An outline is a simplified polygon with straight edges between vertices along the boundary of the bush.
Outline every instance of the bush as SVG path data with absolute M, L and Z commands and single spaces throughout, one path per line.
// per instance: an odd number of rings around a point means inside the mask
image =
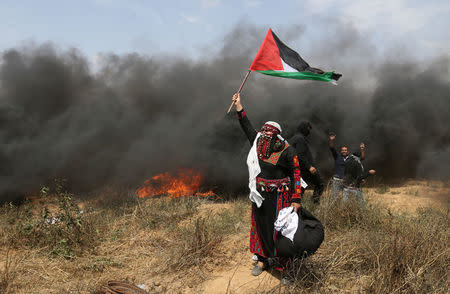
M 95 242 L 97 233 L 92 224 L 86 219 L 73 198 L 72 194 L 63 189 L 63 185 L 57 181 L 54 188 L 43 187 L 41 190 L 41 198 L 54 199 L 52 210 L 47 205 L 42 206 L 28 202 L 20 208 L 10 204 L 3 205 L 2 212 L 5 216 L 2 220 L 6 223 L 1 232 L 3 244 L 10 246 L 17 247 L 43 248 L 49 253 L 54 256 L 58 256 L 70 259 L 81 253 L 83 248 L 91 248 Z

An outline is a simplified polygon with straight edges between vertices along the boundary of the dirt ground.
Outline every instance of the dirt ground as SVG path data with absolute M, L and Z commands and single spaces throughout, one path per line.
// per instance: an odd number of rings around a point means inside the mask
M 279 277 L 266 272 L 257 277 L 253 277 L 250 272 L 253 266 L 252 258 L 252 254 L 245 249 L 248 245 L 247 234 L 242 234 L 242 239 L 228 246 L 238 246 L 243 249 L 226 268 L 219 268 L 212 273 L 212 278 L 203 283 L 202 287 L 195 289 L 205 293 L 258 293 L 275 289 L 281 287 Z M 389 207 L 392 211 L 414 213 L 419 207 L 433 207 L 437 208 L 450 205 L 450 186 L 442 182 L 433 182 L 412 180 L 399 187 L 390 187 L 385 189 L 375 188 L 364 189 L 364 196 L 370 202 L 377 202 L 385 206 Z M 320 247 L 316 254 L 321 254 Z
M 171 242 L 170 236 L 160 234 L 156 231 L 137 231 L 122 239 L 106 241 L 100 246 L 94 261 L 92 256 L 78 258 L 76 262 L 44 258 L 38 250 L 7 251 L 0 248 L 1 257 L 0 268 L 5 272 L 6 262 L 11 261 L 10 273 L 15 275 L 16 290 L 9 293 L 90 293 L 100 285 L 105 284 L 109 280 L 127 280 L 144 288 L 150 293 L 260 293 L 281 288 L 279 276 L 266 272 L 257 277 L 253 277 L 250 272 L 253 266 L 252 256 L 248 249 L 249 226 L 245 221 L 249 220 L 250 203 L 249 208 L 241 217 L 242 223 L 239 223 L 238 233 L 230 235 L 221 245 L 216 259 L 212 258 L 203 268 L 203 272 L 200 277 L 197 271 L 188 270 L 181 273 L 166 273 L 159 269 L 164 257 L 159 254 L 165 245 Z M 410 181 L 400 187 L 364 188 L 364 195 L 368 202 L 377 202 L 392 209 L 392 211 L 414 213 L 418 207 L 449 207 L 450 195 L 450 186 L 443 182 Z M 231 203 L 203 203 L 198 209 L 198 216 L 218 214 L 230 208 Z M 121 228 L 125 224 L 117 223 L 114 227 Z M 320 256 L 321 251 L 320 247 L 316 255 Z M 27 285 L 27 280 L 35 285 Z M 92 269 L 98 266 L 98 270 Z
M 367 199 L 372 202 L 377 202 L 384 206 L 388 207 L 394 211 L 401 212 L 408 212 L 413 213 L 420 207 L 427 207 L 440 208 L 450 205 L 450 186 L 448 182 L 411 180 L 398 187 L 383 187 L 364 189 L 363 190 Z

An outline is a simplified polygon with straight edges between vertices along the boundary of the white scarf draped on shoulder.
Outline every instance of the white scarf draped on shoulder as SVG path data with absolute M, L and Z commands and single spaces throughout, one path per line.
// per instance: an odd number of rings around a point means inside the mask
M 259 207 L 261 206 L 264 199 L 261 195 L 256 188 L 256 179 L 257 175 L 262 171 L 259 165 L 259 161 L 257 153 L 257 142 L 261 134 L 259 131 L 248 154 L 247 161 L 248 168 L 249 174 L 249 187 L 250 191 L 249 198 L 253 202 Z
M 257 148 L 258 140 L 261 135 L 261 132 L 258 132 L 251 148 L 248 154 L 247 161 L 248 168 L 249 174 L 249 186 L 250 192 L 249 196 L 250 200 L 256 204 L 258 208 L 261 207 L 262 203 L 264 199 L 261 194 L 257 191 L 256 184 L 256 178 L 261 171 L 261 169 L 259 165 L 259 161 L 257 153 Z M 279 124 L 275 122 L 269 121 L 264 124 L 270 125 L 277 128 L 281 132 L 281 128 Z M 304 189 L 308 185 L 301 179 L 301 185 Z M 278 138 L 283 141 L 285 141 L 282 136 L 278 134 Z

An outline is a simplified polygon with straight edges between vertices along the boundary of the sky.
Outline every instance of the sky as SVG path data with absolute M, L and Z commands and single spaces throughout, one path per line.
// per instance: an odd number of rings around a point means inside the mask
M 372 160 L 381 174 L 403 177 L 432 174 L 449 175 L 449 137 L 446 116 L 448 108 L 450 44 L 450 1 L 384 0 L 357 1 L 343 0 L 264 1 L 260 0 L 182 0 L 178 1 L 110 0 L 0 0 L 0 143 L 0 157 L 5 175 L 0 171 L 0 199 L 3 191 L 25 189 L 21 183 L 38 186 L 56 175 L 69 175 L 74 184 L 82 189 L 118 181 L 131 184 L 168 169 L 199 164 L 206 167 L 211 183 L 224 177 L 227 185 L 245 179 L 245 167 L 235 174 L 237 164 L 244 163 L 245 153 L 236 130 L 237 122 L 225 114 L 231 95 L 240 83 L 268 28 L 272 28 L 282 41 L 298 52 L 311 66 L 344 74 L 337 87 L 327 83 L 301 82 L 252 74 L 244 90 L 246 102 L 260 124 L 265 117 L 280 123 L 292 131 L 300 118 L 309 120 L 315 125 L 312 145 L 325 147 L 316 154 L 328 154 L 326 132 L 333 131 L 349 142 L 359 142 L 363 137 L 373 154 Z M 398 146 L 408 146 L 407 152 L 398 153 Z M 226 144 L 230 140 L 236 140 L 237 144 Z M 143 160 L 151 154 L 152 161 Z M 275 102 L 277 107 L 265 106 Z
M 165 54 L 185 55 L 190 58 L 202 58 L 214 51 L 209 50 L 221 46 L 226 35 L 233 29 L 251 25 L 259 27 L 265 31 L 270 27 L 289 45 L 297 50 L 307 47 L 303 43 L 313 39 L 332 38 L 337 32 L 331 28 L 337 25 L 350 27 L 368 39 L 383 54 L 387 54 L 394 48 L 402 48 L 418 59 L 422 59 L 450 52 L 450 1 L 444 0 L 421 1 L 395 0 L 372 0 L 368 1 L 332 0 L 275 1 L 271 0 L 183 0 L 177 1 L 125 0 L 0 0 L 0 51 L 34 42 L 38 44 L 50 42 L 62 49 L 76 47 L 94 63 L 98 54 L 110 53 L 124 54 L 137 52 L 144 55 Z M 301 41 L 282 32 L 297 28 L 302 35 Z

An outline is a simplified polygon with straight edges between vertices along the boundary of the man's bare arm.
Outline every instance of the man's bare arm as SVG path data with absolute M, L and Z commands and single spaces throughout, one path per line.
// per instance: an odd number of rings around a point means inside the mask
M 360 156 L 361 160 L 363 160 L 365 159 L 365 145 L 362 141 L 360 144 L 361 158 Z
M 334 133 L 330 133 L 329 136 L 329 146 L 330 148 L 334 148 L 335 144 L 335 140 L 336 136 Z
M 338 154 L 337 155 L 337 151 L 335 149 L 335 141 L 336 135 L 334 133 L 330 133 L 329 136 L 329 147 L 331 152 L 334 159 L 336 159 Z

